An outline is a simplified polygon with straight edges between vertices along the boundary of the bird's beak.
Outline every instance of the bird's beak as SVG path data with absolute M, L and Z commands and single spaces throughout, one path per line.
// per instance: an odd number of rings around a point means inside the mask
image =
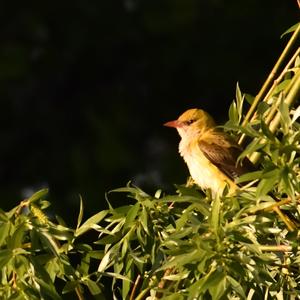
M 176 128 L 182 127 L 183 123 L 178 120 L 172 120 L 174 121 L 165 122 L 167 123 L 163 124 L 164 126 Z

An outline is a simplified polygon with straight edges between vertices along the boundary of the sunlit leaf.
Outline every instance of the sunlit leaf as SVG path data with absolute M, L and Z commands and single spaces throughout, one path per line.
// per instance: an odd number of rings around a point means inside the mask
M 48 189 L 43 189 L 35 193 L 27 199 L 29 203 L 32 203 L 42 198 L 48 194 Z
M 37 232 L 41 241 L 46 247 L 48 249 L 52 251 L 52 252 L 55 256 L 59 256 L 59 249 L 58 245 L 56 241 L 47 231 L 43 230 L 38 230 Z
M 288 133 L 288 128 L 290 127 L 291 121 L 289 113 L 289 109 L 287 104 L 282 100 L 280 103 L 279 108 L 281 124 L 282 130 L 283 128 L 283 133 L 286 134 Z
M 137 202 L 136 204 L 132 206 L 128 212 L 128 213 L 125 220 L 124 227 L 125 228 L 131 227 L 134 221 L 135 220 L 140 209 L 140 203 Z
M 0 222 L 0 247 L 5 243 L 7 238 L 8 238 L 12 225 L 9 221 L 6 222 L 1 224 Z
M 212 206 L 211 221 L 210 223 L 216 235 L 217 234 L 218 234 L 220 222 L 220 212 L 221 204 L 220 197 L 216 197 L 213 202 Z
M 94 215 L 88 219 L 78 228 L 76 230 L 74 235 L 77 237 L 83 234 L 87 231 L 91 229 L 92 229 L 93 225 L 97 224 L 98 223 L 104 219 L 108 213 L 108 210 L 103 210 Z
M 288 85 L 289 87 L 289 85 L 291 81 L 291 79 L 287 79 L 283 81 L 277 85 L 275 89 L 274 89 L 272 94 L 275 95 L 279 93 L 284 90 Z
M 296 23 L 296 24 L 292 26 L 283 33 L 280 37 L 281 38 L 285 36 L 287 34 L 295 31 L 298 27 L 300 23 Z
M 83 209 L 84 211 L 83 205 L 83 201 L 81 195 L 80 197 L 80 207 L 78 216 L 77 220 L 77 224 L 76 228 L 78 229 L 80 227 L 83 217 Z
M 112 247 L 107 253 L 106 252 L 100 263 L 98 268 L 98 272 L 104 272 L 106 269 L 117 256 L 119 252 L 119 248 L 118 250 L 116 247 Z

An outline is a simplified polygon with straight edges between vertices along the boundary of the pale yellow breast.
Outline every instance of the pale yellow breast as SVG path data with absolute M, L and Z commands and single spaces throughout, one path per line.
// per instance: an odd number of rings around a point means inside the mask
M 188 167 L 191 176 L 197 185 L 204 189 L 210 188 L 214 194 L 222 193 L 227 183 L 231 189 L 235 189 L 236 187 L 232 180 L 231 180 L 206 158 L 202 152 L 197 144 L 197 141 L 193 141 L 188 143 L 182 139 L 179 145 L 179 150 L 181 155 L 184 159 Z

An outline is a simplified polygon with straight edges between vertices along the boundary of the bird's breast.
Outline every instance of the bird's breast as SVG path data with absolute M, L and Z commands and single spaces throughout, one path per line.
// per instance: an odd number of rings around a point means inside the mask
M 183 139 L 179 145 L 179 151 L 181 155 L 184 159 L 188 167 L 191 176 L 197 185 L 204 189 L 210 188 L 214 194 L 221 193 L 227 184 L 233 187 L 234 183 L 223 173 L 218 169 L 218 167 L 211 163 L 205 156 L 198 145 L 198 141 L 193 141 L 187 144 Z

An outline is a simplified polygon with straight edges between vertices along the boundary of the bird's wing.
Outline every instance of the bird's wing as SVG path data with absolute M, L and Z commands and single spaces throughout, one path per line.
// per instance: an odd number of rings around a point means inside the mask
M 242 164 L 237 164 L 237 160 L 239 156 L 242 152 L 242 148 L 236 144 L 234 140 L 228 135 L 222 132 L 209 132 L 203 136 L 199 139 L 198 144 L 200 149 L 207 159 L 213 164 L 219 168 L 219 170 L 233 180 L 239 176 L 250 171 L 254 171 L 254 167 L 250 161 L 246 157 L 242 162 Z

